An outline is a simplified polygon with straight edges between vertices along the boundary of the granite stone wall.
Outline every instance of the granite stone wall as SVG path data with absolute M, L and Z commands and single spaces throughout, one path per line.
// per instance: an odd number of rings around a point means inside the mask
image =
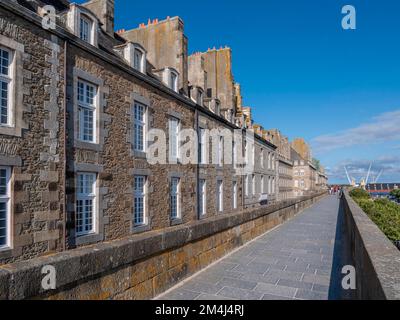
M 28 259 L 50 252 L 60 251 L 62 247 L 62 232 L 63 210 L 62 203 L 64 180 L 62 160 L 64 156 L 64 128 L 63 119 L 64 109 L 63 80 L 62 73 L 64 63 L 63 44 L 58 38 L 40 28 L 33 28 L 29 22 L 5 10 L 0 10 L 0 44 L 12 50 L 15 58 L 13 62 L 14 71 L 12 100 L 15 107 L 12 109 L 13 124 L 9 127 L 0 127 L 0 165 L 11 167 L 11 247 L 0 251 L 0 265 Z
M 135 235 L 122 239 L 68 251 L 67 252 L 34 259 L 28 264 L 20 262 L 5 266 L 0 269 L 0 299 L 48 299 L 52 300 L 65 299 L 134 299 L 139 300 L 153 298 L 179 282 L 251 240 L 289 219 L 326 195 L 317 194 L 295 200 L 286 201 L 273 205 L 244 211 L 184 225 L 171 227 L 139 235 Z M 44 266 L 53 266 L 56 271 L 56 290 L 44 291 L 41 284 L 43 276 L 41 271 Z
M 348 242 L 347 248 L 350 252 L 353 264 L 356 270 L 356 287 L 355 294 L 356 298 L 366 300 L 400 300 L 400 251 L 389 240 L 376 225 L 354 201 L 346 189 L 341 201 L 345 216 L 345 224 Z

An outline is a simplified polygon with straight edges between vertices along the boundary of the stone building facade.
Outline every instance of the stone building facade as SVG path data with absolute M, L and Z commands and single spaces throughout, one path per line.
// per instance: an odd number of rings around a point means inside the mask
M 290 143 L 288 138 L 282 134 L 280 130 L 277 129 L 265 130 L 266 139 L 270 141 L 277 146 L 278 168 L 278 200 L 286 200 L 290 199 L 294 197 L 293 188 L 294 184 L 293 177 L 293 163 L 291 153 L 291 148 Z
M 95 0 L 79 5 L 63 0 L 5 0 L 0 3 L 1 102 L 0 121 L 0 265 L 130 236 L 140 236 L 154 230 L 162 230 L 217 216 L 239 212 L 252 207 L 267 206 L 279 200 L 279 157 L 276 145 L 267 139 L 262 128 L 253 125 L 250 108 L 243 107 L 240 86 L 234 82 L 230 49 L 212 50 L 189 57 L 183 21 L 178 17 L 151 21 L 135 30 L 114 32 L 114 0 Z M 49 8 L 45 5 L 54 6 L 57 15 L 55 27 L 51 25 Z M 242 158 L 250 163 L 251 173 L 246 172 L 245 165 L 231 162 Z M 227 69 L 213 68 L 214 64 L 225 65 Z M 224 136 L 239 137 L 231 141 Z M 194 130 L 196 138 L 189 136 Z
M 328 188 L 328 177 L 325 171 L 325 168 L 321 166 L 318 171 L 316 177 L 316 190 L 327 190 Z
M 316 191 L 327 190 L 327 177 L 323 171 L 315 165 L 312 161 L 302 158 L 298 152 L 292 148 L 291 153 L 293 161 L 293 175 L 294 187 L 293 189 L 295 197 L 309 195 Z

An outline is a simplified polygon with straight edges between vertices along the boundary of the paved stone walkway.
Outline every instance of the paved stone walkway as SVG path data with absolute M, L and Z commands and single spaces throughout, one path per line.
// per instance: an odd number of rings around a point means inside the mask
M 174 288 L 158 299 L 165 300 L 227 300 L 231 299 L 246 300 L 289 300 L 293 299 L 312 300 L 338 299 L 339 295 L 336 284 L 341 282 L 336 278 L 335 264 L 338 265 L 337 250 L 340 244 L 340 228 L 336 227 L 341 224 L 339 212 L 339 200 L 334 196 L 328 196 L 277 228 L 269 232 L 227 257 Z

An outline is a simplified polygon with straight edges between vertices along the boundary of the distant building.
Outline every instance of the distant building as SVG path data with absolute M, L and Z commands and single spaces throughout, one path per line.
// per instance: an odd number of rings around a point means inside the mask
M 278 196 L 279 200 L 285 200 L 290 199 L 294 197 L 293 167 L 293 162 L 291 154 L 291 147 L 288 138 L 281 133 L 278 129 L 273 129 L 269 130 L 264 130 L 264 137 L 275 145 L 277 146 L 278 164 Z

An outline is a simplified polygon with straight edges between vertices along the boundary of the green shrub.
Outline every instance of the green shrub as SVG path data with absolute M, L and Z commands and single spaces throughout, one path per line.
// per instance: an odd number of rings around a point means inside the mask
M 392 242 L 400 240 L 400 206 L 392 202 L 387 199 L 380 199 L 374 200 L 363 197 L 353 197 L 357 203 L 370 218 L 381 230 Z
M 370 194 L 365 190 L 360 188 L 357 188 L 350 191 L 350 196 L 354 198 L 361 199 L 368 199 L 370 198 Z

